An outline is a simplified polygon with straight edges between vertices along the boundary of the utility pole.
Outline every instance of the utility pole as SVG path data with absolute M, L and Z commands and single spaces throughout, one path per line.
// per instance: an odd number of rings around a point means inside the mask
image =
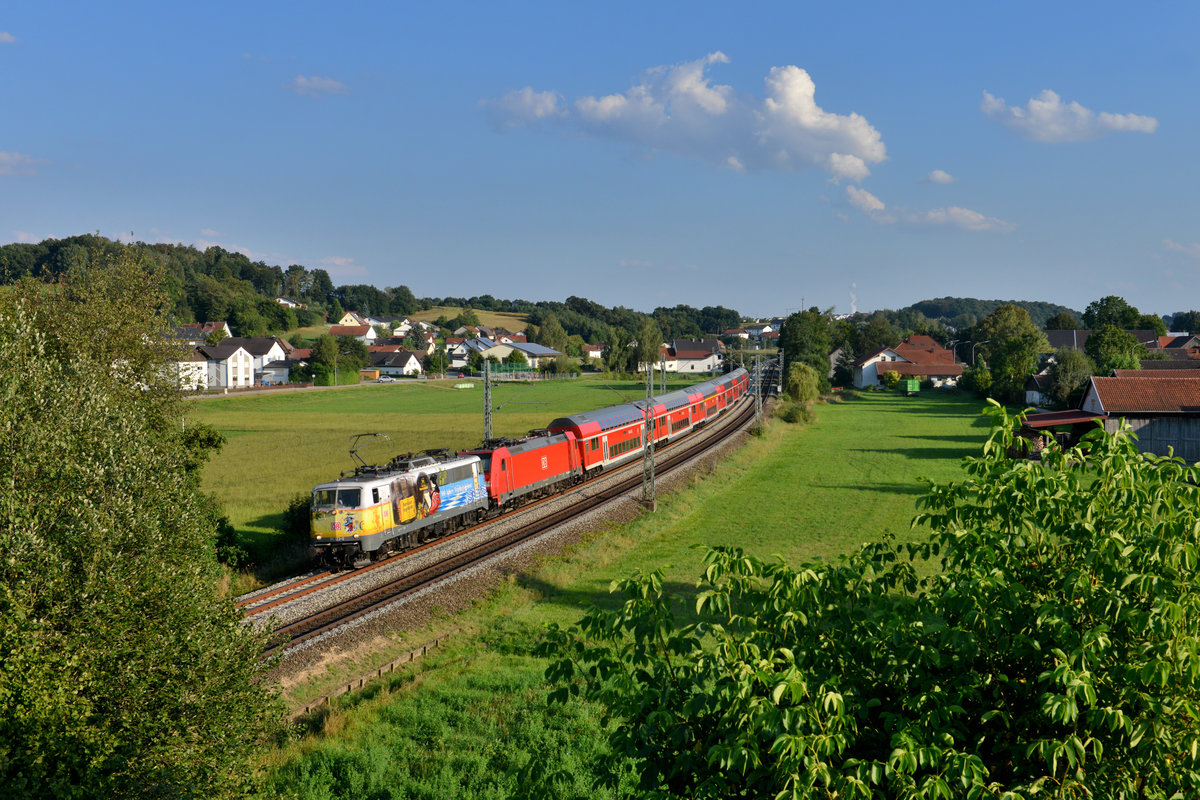
M 492 410 L 490 361 L 485 358 L 483 362 L 484 390 L 484 441 L 486 442 L 492 438 Z
M 652 405 L 653 375 L 653 363 L 647 363 L 646 386 L 646 401 L 645 414 L 646 418 L 643 454 L 643 500 L 652 512 L 657 510 L 655 491 L 654 460 L 653 421 Z
M 756 355 L 755 362 L 755 389 L 754 393 L 755 397 L 755 427 L 760 433 L 762 426 L 762 374 L 760 362 L 760 357 Z
M 666 373 L 665 366 L 665 357 L 660 357 L 660 374 L 661 378 L 660 385 L 660 393 L 666 393 L 666 381 L 665 377 Z

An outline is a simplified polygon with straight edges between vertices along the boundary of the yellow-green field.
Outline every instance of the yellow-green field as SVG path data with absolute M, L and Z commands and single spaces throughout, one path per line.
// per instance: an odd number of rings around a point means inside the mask
M 513 332 L 520 332 L 527 326 L 527 315 L 488 311 L 473 309 L 481 324 L 490 327 L 502 326 Z M 422 311 L 418 311 L 408 317 L 412 320 L 432 322 L 443 316 L 450 320 L 456 317 L 464 310 L 462 307 L 438 306 Z
M 441 381 L 400 381 L 388 384 L 369 383 L 336 389 L 310 389 L 261 395 L 194 399 L 185 418 L 214 426 L 227 437 L 226 445 L 204 470 L 204 490 L 216 495 L 254 560 L 263 563 L 278 535 L 283 512 L 291 498 L 356 466 L 348 451 L 352 436 L 361 433 L 385 433 L 389 439 L 373 439 L 358 452 L 369 463 L 383 463 L 398 454 L 439 447 L 465 449 L 479 445 L 483 436 L 483 387 L 477 380 Z M 545 427 L 555 417 L 638 399 L 644 395 L 643 385 L 629 382 L 606 382 L 605 378 L 587 377 L 571 380 L 524 383 L 497 383 L 493 388 L 493 436 L 520 436 L 532 429 Z M 472 389 L 455 389 L 455 384 L 471 384 Z M 668 382 L 668 389 L 685 385 Z

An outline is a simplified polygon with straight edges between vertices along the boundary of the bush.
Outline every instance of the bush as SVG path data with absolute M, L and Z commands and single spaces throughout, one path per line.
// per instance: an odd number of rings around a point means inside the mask
M 289 503 L 283 515 L 281 530 L 289 539 L 298 540 L 307 540 L 311 531 L 311 518 L 313 503 L 312 493 L 304 492 L 296 495 Z
M 885 386 L 889 389 L 895 389 L 900 380 L 900 376 L 898 372 L 894 370 L 888 370 L 883 373 L 882 380 Z
M 815 415 L 810 404 L 799 402 L 788 402 L 781 406 L 778 415 L 783 421 L 793 424 L 801 423 L 808 424 L 815 421 Z

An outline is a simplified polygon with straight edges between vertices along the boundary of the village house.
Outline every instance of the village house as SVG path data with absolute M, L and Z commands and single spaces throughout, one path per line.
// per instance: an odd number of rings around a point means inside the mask
M 276 302 L 285 307 L 292 309 L 304 308 L 307 307 L 303 304 L 284 296 L 276 297 Z
M 410 375 L 419 375 L 423 373 L 421 354 L 398 348 L 394 351 L 388 352 L 371 352 L 370 364 L 371 368 L 379 371 L 381 375 L 399 376 Z
M 340 326 L 357 326 L 368 325 L 367 317 L 356 312 L 346 311 L 336 324 Z
M 222 343 L 215 345 L 201 345 L 196 349 L 206 360 L 207 377 L 205 386 L 210 389 L 247 388 L 254 385 L 255 380 L 254 369 L 254 356 L 241 345 Z
M 376 340 L 377 335 L 373 327 L 364 324 L 362 325 L 339 325 L 331 326 L 329 333 L 333 336 L 351 336 L 369 345 Z
M 903 378 L 928 378 L 937 386 L 954 386 L 962 374 L 963 366 L 956 362 L 953 351 L 942 346 L 931 337 L 924 335 L 913 335 L 894 347 L 882 347 L 856 360 L 854 364 L 854 385 L 860 389 L 881 385 L 884 374 L 890 371 L 896 372 Z

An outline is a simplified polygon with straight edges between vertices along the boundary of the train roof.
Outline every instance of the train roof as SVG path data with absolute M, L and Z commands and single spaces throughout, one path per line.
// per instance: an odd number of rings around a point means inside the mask
M 659 395 L 654 396 L 651 401 L 651 405 L 663 405 L 666 410 L 672 410 L 689 404 L 694 401 L 692 399 L 699 393 L 694 386 L 686 389 L 674 391 Z M 645 399 L 633 403 L 640 408 L 644 408 L 647 405 Z
M 343 473 L 339 478 L 318 484 L 318 488 L 337 484 L 358 483 L 363 484 L 386 479 L 409 472 L 419 472 L 430 473 L 461 464 L 479 460 L 478 456 L 470 454 L 452 455 L 409 455 L 399 456 L 384 465 L 368 465 L 356 468 L 351 474 Z
M 635 422 L 645 420 L 644 411 L 634 403 L 628 403 L 559 418 L 551 422 L 547 427 L 551 430 L 561 430 L 576 427 L 581 428 L 589 423 L 597 423 L 601 431 L 605 431 Z

